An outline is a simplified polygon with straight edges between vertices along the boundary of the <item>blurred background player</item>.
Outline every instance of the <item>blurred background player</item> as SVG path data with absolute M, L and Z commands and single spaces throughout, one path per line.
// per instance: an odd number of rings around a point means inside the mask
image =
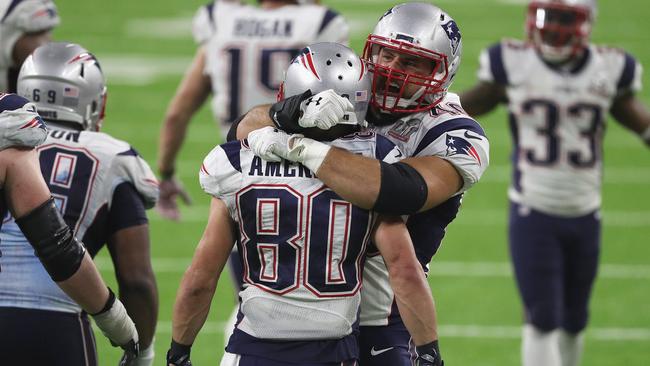
M 20 67 L 26 58 L 39 46 L 49 41 L 52 29 L 58 25 L 60 21 L 55 4 L 49 0 L 0 0 L 0 92 L 16 93 L 16 80 Z
M 329 187 L 345 199 L 363 208 L 391 214 L 410 214 L 407 225 L 421 264 L 426 268 L 439 247 L 447 226 L 456 216 L 464 192 L 478 181 L 488 165 L 489 143 L 481 126 L 464 112 L 456 95 L 447 92 L 458 69 L 462 50 L 461 34 L 455 21 L 441 9 L 427 3 L 409 3 L 395 6 L 386 12 L 367 39 L 364 55 L 373 73 L 373 86 L 368 120 L 376 132 L 388 138 L 397 145 L 407 158 L 395 164 L 387 164 L 323 144 L 307 138 L 294 138 L 290 148 L 282 138 L 269 133 L 248 136 L 251 146 L 255 146 L 254 140 L 276 139 L 277 155 L 305 164 Z M 360 365 L 411 365 L 414 349 L 410 337 L 394 305 L 394 296 L 388 284 L 387 270 L 381 258 L 377 256 L 367 260 L 362 291 L 360 344 L 361 350 Z M 279 128 L 298 133 L 306 127 L 328 128 L 338 123 L 349 108 L 344 99 L 326 92 L 310 97 L 303 95 L 274 104 L 271 111 Z M 256 108 L 243 119 L 237 131 L 239 137 L 245 137 L 249 129 L 272 123 L 265 108 Z M 439 353 L 437 341 L 417 350 L 418 354 Z M 265 157 L 273 157 L 273 152 L 255 151 Z
M 189 205 L 191 199 L 178 180 L 174 178 L 176 159 L 183 143 L 188 125 L 192 117 L 212 93 L 212 110 L 224 137 L 233 121 L 253 106 L 274 101 L 286 65 L 308 44 L 327 41 L 348 44 L 349 28 L 343 17 L 333 10 L 310 1 L 260 0 L 258 6 L 218 0 L 200 7 L 194 19 L 193 30 L 194 37 L 199 46 L 193 62 L 187 71 L 167 109 L 159 139 L 158 167 L 161 178 L 160 199 L 157 208 L 163 217 L 176 220 L 180 217 L 176 201 L 178 195 Z
M 48 137 L 38 149 L 41 170 L 58 208 L 75 236 L 82 239 L 89 254 L 93 257 L 106 243 L 112 257 L 119 288 L 119 296 L 136 325 L 140 338 L 141 351 L 138 358 L 125 365 L 151 365 L 153 361 L 153 337 L 157 320 L 158 302 L 156 284 L 150 261 L 148 223 L 144 208 L 154 207 L 158 192 L 155 177 L 147 164 L 128 143 L 99 132 L 103 120 L 106 97 L 105 77 L 95 57 L 79 45 L 68 43 L 50 43 L 36 49 L 23 65 L 18 78 L 18 92 L 31 100 L 49 125 Z M 8 335 L 0 343 L 0 352 L 5 360 L 7 355 L 17 355 L 16 364 L 80 365 L 98 365 L 93 333 L 87 316 L 74 301 L 64 294 L 48 276 L 31 247 L 11 216 L 6 216 L 0 235 L 3 247 L 2 268 L 0 284 L 0 315 L 3 333 Z
M 401 218 L 380 218 L 378 228 L 373 233 L 374 213 L 353 206 L 329 190 L 305 167 L 285 161 L 266 162 L 254 155 L 246 142 L 235 141 L 215 148 L 206 158 L 201 169 L 200 178 L 203 189 L 213 196 L 209 221 L 192 263 L 185 275 L 178 293 L 174 311 L 172 348 L 168 354 L 169 365 L 188 365 L 190 347 L 205 320 L 218 279 L 235 240 L 233 233 L 241 232 L 240 243 L 245 266 L 245 284 L 240 294 L 242 301 L 237 326 L 229 342 L 221 366 L 252 365 L 355 365 L 358 357 L 357 335 L 362 266 L 369 237 L 373 237 L 391 271 L 391 280 L 416 343 L 430 343 L 435 337 L 435 311 L 430 291 Z M 358 130 L 358 123 L 364 121 L 368 104 L 371 79 L 364 64 L 352 50 L 337 43 L 320 43 L 309 46 L 289 67 L 279 97 L 332 88 L 353 101 L 352 112 L 347 115 L 349 123 L 326 131 L 315 129 L 306 132 L 322 138 L 332 139 Z M 370 132 L 358 132 L 333 141 L 332 144 L 387 161 L 394 161 L 401 153 L 385 138 Z M 417 365 L 429 365 L 425 359 L 417 359 Z M 365 98 L 353 98 L 362 91 Z
M 650 113 L 635 95 L 641 88 L 641 67 L 633 57 L 620 49 L 596 46 L 589 41 L 597 10 L 596 0 L 536 0 L 529 3 L 526 22 L 527 42 L 505 40 L 485 50 L 480 56 L 479 83 L 460 95 L 465 111 L 476 116 L 491 111 L 501 102 L 508 106 L 514 149 L 512 154 L 513 178 L 509 189 L 510 207 L 509 235 L 510 249 L 516 277 L 525 312 L 522 351 L 523 365 L 574 366 L 579 364 L 583 346 L 583 332 L 588 322 L 588 304 L 597 269 L 601 237 L 601 220 L 602 146 L 607 112 L 650 145 Z

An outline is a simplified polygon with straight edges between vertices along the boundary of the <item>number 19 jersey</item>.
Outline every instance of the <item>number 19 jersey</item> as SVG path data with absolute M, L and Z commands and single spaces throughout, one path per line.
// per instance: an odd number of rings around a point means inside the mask
M 615 98 L 625 93 L 638 91 L 641 87 L 641 68 L 634 58 L 621 50 L 591 45 L 587 50 L 586 56 L 570 70 L 560 71 L 550 67 L 539 57 L 531 44 L 518 41 L 506 40 L 484 51 L 480 59 L 479 80 L 501 84 L 506 88 L 513 145 L 513 179 L 508 193 L 512 201 L 548 214 L 566 217 L 575 217 L 587 214 L 599 208 L 601 203 L 602 153 L 602 142 L 605 129 L 605 118 Z
M 259 7 L 231 2 L 215 1 L 198 9 L 194 21 L 193 30 L 195 41 L 204 46 L 206 54 L 205 72 L 211 79 L 213 98 L 212 105 L 215 116 L 221 123 L 230 123 L 252 107 L 261 104 L 274 102 L 284 71 L 291 60 L 303 48 L 312 43 L 328 41 L 347 44 L 349 28 L 342 16 L 327 7 L 316 5 L 287 5 L 272 9 L 263 9 Z

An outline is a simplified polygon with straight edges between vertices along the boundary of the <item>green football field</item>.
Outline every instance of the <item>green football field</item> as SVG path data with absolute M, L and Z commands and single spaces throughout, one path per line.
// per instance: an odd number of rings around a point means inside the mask
M 509 262 L 506 235 L 506 188 L 510 173 L 508 154 L 511 147 L 504 108 L 480 120 L 491 140 L 491 165 L 481 182 L 466 195 L 460 215 L 450 227 L 442 248 L 431 264 L 430 283 L 438 305 L 442 351 L 447 365 L 517 365 L 519 361 L 519 341 L 522 313 Z M 78 42 L 97 55 L 108 77 L 109 95 L 104 131 L 130 142 L 155 169 L 158 133 L 167 104 L 196 50 L 190 34 L 191 16 L 206 0 L 109 1 L 91 0 L 59 0 L 58 5 L 63 24 L 55 31 L 55 39 Z M 600 270 L 593 297 L 583 365 L 596 366 L 624 365 L 635 366 L 650 365 L 650 174 L 650 153 L 636 136 L 611 123 L 605 141 L 604 216 L 604 235 Z M 171 337 L 171 311 L 180 277 L 188 264 L 205 225 L 209 199 L 199 188 L 197 176 L 201 160 L 220 139 L 207 104 L 195 118 L 176 169 L 194 201 L 192 206 L 183 208 L 183 221 L 177 222 L 163 221 L 154 211 L 150 211 L 152 250 L 160 295 L 160 314 L 156 337 L 156 364 L 161 365 Z M 524 0 L 442 0 L 437 2 L 457 20 L 463 36 L 464 52 L 462 65 L 452 90 L 460 91 L 474 84 L 479 50 L 505 36 L 521 37 L 524 27 Z M 650 5 L 644 0 L 601 1 L 594 37 L 596 41 L 625 48 L 650 68 L 650 25 Z M 230 313 L 235 302 L 228 278 L 222 278 L 208 320 L 193 346 L 192 359 L 196 365 L 218 365 L 223 349 L 222 323 Z M 331 0 L 323 2 L 344 14 L 352 26 L 352 47 L 361 52 L 365 37 L 381 14 L 394 3 L 375 0 Z M 105 338 L 97 336 L 101 365 L 116 364 L 120 354 Z M 103 251 L 97 259 L 105 277 L 115 286 L 110 257 Z M 639 96 L 649 105 L 650 99 L 646 90 Z M 650 85 L 650 76 L 646 73 L 643 84 Z

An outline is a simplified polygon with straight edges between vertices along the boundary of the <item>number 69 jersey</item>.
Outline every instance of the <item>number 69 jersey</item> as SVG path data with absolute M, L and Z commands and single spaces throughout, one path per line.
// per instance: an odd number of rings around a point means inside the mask
M 513 179 L 509 192 L 510 200 L 546 213 L 567 217 L 575 217 L 590 213 L 599 208 L 601 203 L 602 143 L 605 127 L 605 118 L 615 98 L 623 93 L 639 91 L 641 87 L 641 68 L 632 56 L 618 49 L 590 46 L 584 59 L 571 70 L 560 72 L 547 66 L 537 55 L 533 45 L 508 39 L 482 52 L 480 61 L 479 80 L 501 84 L 506 88 L 514 147 L 513 156 Z
M 66 222 L 72 229 L 76 237 L 82 240 L 90 255 L 94 256 L 108 240 L 113 233 L 123 228 L 147 223 L 144 209 L 153 207 L 158 197 L 158 184 L 149 166 L 129 144 L 103 133 L 62 129 L 50 122 L 48 135 L 44 143 L 38 147 L 41 171 L 57 206 Z M 81 311 L 77 304 L 60 290 L 50 278 L 22 233 L 10 215 L 6 214 L 0 235 L 2 246 L 0 281 L 0 306 L 17 307 L 76 313 Z
M 193 27 L 195 41 L 204 46 L 206 54 L 205 72 L 211 79 L 213 98 L 212 105 L 215 117 L 223 123 L 230 123 L 252 107 L 260 104 L 274 102 L 287 65 L 300 50 L 310 44 L 327 41 L 347 44 L 349 28 L 343 17 L 329 8 L 319 5 L 287 5 L 272 9 L 263 9 L 257 6 L 221 1 L 215 1 L 200 8 L 195 17 Z
M 345 201 L 327 187 L 304 166 L 286 161 L 278 162 L 267 162 L 254 155 L 244 141 L 236 141 L 218 146 L 206 157 L 200 171 L 201 186 L 207 193 L 224 201 L 239 230 L 238 247 L 242 257 L 244 271 L 240 310 L 241 319 L 236 328 L 256 338 L 283 340 L 313 340 L 340 339 L 351 334 L 357 321 L 362 274 L 366 248 L 374 223 L 374 215 Z M 370 132 L 355 134 L 333 141 L 331 145 L 393 163 L 401 154 L 389 140 Z M 247 354 L 251 350 L 232 349 L 237 330 L 229 345 L 229 352 Z

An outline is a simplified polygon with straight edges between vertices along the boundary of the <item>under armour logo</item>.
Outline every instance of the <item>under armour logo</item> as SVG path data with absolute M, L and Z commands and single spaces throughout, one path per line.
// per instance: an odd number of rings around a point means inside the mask
M 320 105 L 320 101 L 322 101 L 323 97 L 318 97 L 318 99 L 317 100 L 312 97 L 313 98 L 309 98 L 309 99 L 305 105 L 305 106 L 309 106 L 310 104 L 310 103 L 314 102 L 316 106 L 318 106 Z

